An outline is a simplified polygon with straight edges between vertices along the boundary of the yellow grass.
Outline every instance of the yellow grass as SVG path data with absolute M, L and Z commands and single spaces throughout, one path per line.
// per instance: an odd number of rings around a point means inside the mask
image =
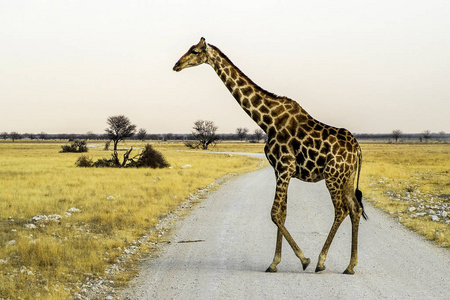
M 188 149 L 181 143 L 157 143 L 153 146 L 163 154 L 174 169 L 111 169 L 77 168 L 74 164 L 80 154 L 59 153 L 61 143 L 0 143 L 0 298 L 47 299 L 59 299 L 70 298 L 78 289 L 86 276 L 100 276 L 108 265 L 114 262 L 126 246 L 153 228 L 160 218 L 176 207 L 192 193 L 209 184 L 215 179 L 228 173 L 241 173 L 256 169 L 261 160 L 245 157 L 206 153 L 211 151 L 232 152 L 263 152 L 264 144 L 236 143 L 221 143 L 207 151 L 198 153 L 184 152 Z M 405 225 L 446 248 L 450 245 L 449 226 L 444 221 L 434 222 L 428 217 L 411 217 L 408 208 L 418 203 L 432 207 L 443 201 L 448 205 L 449 199 L 437 196 L 450 194 L 450 145 L 444 144 L 363 144 L 363 165 L 360 183 L 365 198 L 400 220 Z M 49 215 L 56 214 L 63 216 L 60 223 L 51 223 L 31 230 L 24 227 L 32 217 L 41 214 Z M 103 151 L 103 143 L 97 141 L 97 148 L 90 148 L 88 155 L 95 159 L 109 157 L 111 152 Z M 119 147 L 142 147 L 144 143 L 129 143 Z M 81 213 L 64 214 L 72 207 L 80 209 Z M 129 275 L 123 274 L 121 279 L 126 280 Z M 192 167 L 180 168 L 188 163 Z
M 257 168 L 261 161 L 253 158 L 220 154 L 184 152 L 185 147 L 178 145 L 156 145 L 173 167 L 172 169 L 146 169 L 77 168 L 74 163 L 81 154 L 69 153 L 59 153 L 61 143 L 0 143 L 0 298 L 14 298 L 33 299 L 37 297 L 58 299 L 65 298 L 76 292 L 87 273 L 97 276 L 102 274 L 108 264 L 113 262 L 130 242 L 145 234 L 158 223 L 159 219 L 180 204 L 191 194 L 211 183 L 217 178 L 229 173 L 243 173 Z M 62 215 L 61 223 L 51 223 L 35 229 L 28 229 L 24 227 L 34 215 Z M 88 155 L 95 159 L 110 156 L 110 152 L 103 151 L 103 143 L 96 148 L 90 148 Z M 68 216 L 65 212 L 74 207 L 82 211 Z M 181 168 L 188 164 L 192 167 Z
M 443 210 L 450 214 L 450 144 L 362 144 L 363 160 L 361 178 L 361 185 L 365 199 L 370 201 L 376 206 L 384 210 L 394 217 L 398 219 L 401 223 L 443 247 L 450 247 L 450 224 L 445 222 L 450 220 L 450 216 L 440 217 L 438 221 L 432 221 L 429 210 L 436 212 Z M 422 216 L 415 214 L 419 212 L 426 213 Z

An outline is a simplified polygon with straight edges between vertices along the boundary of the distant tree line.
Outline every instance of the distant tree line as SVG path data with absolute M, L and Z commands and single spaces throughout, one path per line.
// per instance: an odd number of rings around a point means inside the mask
M 403 133 L 401 130 L 397 129 L 390 133 L 376 134 L 355 134 L 355 136 L 358 140 L 389 141 L 398 142 L 402 141 L 407 142 L 419 142 L 438 141 L 445 142 L 450 141 L 450 133 L 446 133 L 443 131 L 437 133 L 433 133 L 428 130 L 426 130 L 421 133 Z
M 357 139 L 361 141 L 367 140 L 380 141 L 391 141 L 396 142 L 403 141 L 407 142 L 450 141 L 450 134 L 443 131 L 436 133 L 430 132 L 428 129 L 421 133 L 404 133 L 398 129 L 391 132 L 392 133 L 368 134 L 366 133 L 354 134 Z M 60 134 L 54 134 L 42 132 L 38 133 L 19 133 L 15 132 L 0 132 L 0 139 L 6 140 L 9 139 L 14 141 L 23 139 L 34 140 L 65 140 L 70 142 L 77 140 L 111 140 L 111 135 L 104 133 L 98 134 L 91 131 L 81 134 L 66 133 Z M 178 141 L 195 140 L 194 134 L 190 133 L 147 133 L 146 129 L 141 128 L 131 136 L 123 138 L 123 140 L 133 140 Z M 264 141 L 268 138 L 262 130 L 258 129 L 251 133 L 245 128 L 238 128 L 235 133 L 216 133 L 218 139 L 222 141 L 234 141 L 238 140 L 245 141 Z
M 77 140 L 110 140 L 107 133 L 98 134 L 94 133 L 74 134 L 69 134 L 65 133 L 61 134 L 53 134 L 49 133 L 33 134 L 25 133 L 21 134 L 17 133 L 12 136 L 8 133 L 5 132 L 0 134 L 0 139 L 6 140 L 9 139 L 19 140 L 23 139 L 34 140 L 65 140 L 70 142 Z M 176 141 L 193 140 L 195 136 L 191 133 L 154 133 L 152 134 L 146 133 L 145 129 L 140 129 L 134 136 L 125 138 L 124 140 L 148 140 L 167 141 L 172 140 Z M 225 141 L 240 140 L 240 137 L 235 133 L 218 133 L 219 140 Z M 246 140 L 265 140 L 266 136 L 264 132 L 255 135 L 255 133 L 246 135 Z

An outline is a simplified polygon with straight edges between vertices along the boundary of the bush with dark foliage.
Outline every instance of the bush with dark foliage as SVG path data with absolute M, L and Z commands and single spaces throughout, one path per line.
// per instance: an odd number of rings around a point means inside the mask
M 134 167 L 142 167 L 159 168 L 163 168 L 170 167 L 168 163 L 160 152 L 156 150 L 149 144 L 147 144 L 137 160 L 138 161 L 133 161 L 127 166 Z
M 112 159 L 101 158 L 103 159 L 99 159 L 95 162 L 94 162 L 92 166 L 95 167 L 122 167 L 119 165 L 117 165 L 115 159 L 111 158 Z
M 94 164 L 92 158 L 86 155 L 83 155 L 79 157 L 76 162 L 75 165 L 79 167 L 92 167 Z
M 75 140 L 69 145 L 65 145 L 61 146 L 62 150 L 59 152 L 73 152 L 77 153 L 88 152 L 88 149 L 85 140 Z
M 117 151 L 114 151 L 110 159 L 104 158 L 98 160 L 94 162 L 87 156 L 83 155 L 77 160 L 76 165 L 80 167 L 103 167 L 124 168 L 133 167 L 138 168 L 142 167 L 157 168 L 164 168 L 169 167 L 169 163 L 165 159 L 161 153 L 153 148 L 150 144 L 147 144 L 142 152 L 131 158 L 130 159 L 130 154 L 133 149 L 127 150 L 123 156 L 122 162 L 120 162 L 119 157 Z

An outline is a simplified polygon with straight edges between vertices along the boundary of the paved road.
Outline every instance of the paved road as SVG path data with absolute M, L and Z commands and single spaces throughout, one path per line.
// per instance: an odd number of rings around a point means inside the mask
M 131 287 L 122 294 L 124 299 L 450 299 L 450 251 L 436 247 L 403 227 L 383 213 L 366 204 L 369 221 L 362 221 L 360 226 L 359 263 L 353 276 L 341 274 L 347 266 L 350 258 L 350 223 L 348 217 L 342 224 L 330 249 L 326 263 L 327 269 L 321 273 L 314 273 L 317 258 L 333 220 L 333 207 L 324 183 L 310 184 L 295 180 L 291 181 L 288 197 L 288 213 L 286 226 L 305 253 L 312 261 L 306 271 L 302 271 L 301 264 L 285 240 L 283 246 L 283 258 L 278 267 L 278 273 L 264 273 L 272 260 L 275 246 L 276 228 L 271 222 L 270 213 L 275 187 L 273 171 L 270 167 L 236 178 L 226 183 L 196 207 L 190 215 L 180 218 L 172 238 L 172 243 L 167 245 L 159 257 L 143 263 L 140 274 L 132 283 Z M 182 241 L 198 241 L 186 243 Z

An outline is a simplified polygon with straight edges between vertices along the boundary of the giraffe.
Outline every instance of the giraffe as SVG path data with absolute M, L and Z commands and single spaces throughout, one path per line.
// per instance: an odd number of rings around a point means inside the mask
M 334 222 L 319 256 L 315 272 L 325 271 L 325 261 L 330 246 L 338 228 L 345 218 L 350 215 L 352 227 L 351 257 L 350 262 L 343 274 L 354 274 L 354 268 L 357 264 L 357 244 L 359 223 L 361 215 L 367 219 L 362 203 L 362 193 L 358 188 L 362 157 L 362 151 L 354 136 L 346 129 L 333 127 L 320 122 L 309 115 L 298 103 L 286 97 L 281 97 L 267 91 L 258 86 L 233 64 L 228 57 L 216 47 L 206 43 L 203 37 L 200 42 L 189 49 L 174 66 L 173 70 L 178 72 L 186 68 L 195 66 L 205 63 L 211 66 L 243 109 L 266 133 L 268 137 L 264 150 L 267 158 L 275 173 L 276 179 L 276 187 L 274 200 L 271 212 L 271 218 L 277 227 L 275 254 L 272 262 L 265 272 L 277 272 L 277 266 L 281 260 L 282 237 L 285 238 L 302 264 L 304 271 L 308 266 L 311 260 L 305 256 L 284 225 L 287 212 L 287 190 L 291 178 L 296 178 L 306 182 L 317 182 L 324 179 L 329 191 L 335 211 Z M 354 184 L 355 178 L 357 178 L 355 190 Z

